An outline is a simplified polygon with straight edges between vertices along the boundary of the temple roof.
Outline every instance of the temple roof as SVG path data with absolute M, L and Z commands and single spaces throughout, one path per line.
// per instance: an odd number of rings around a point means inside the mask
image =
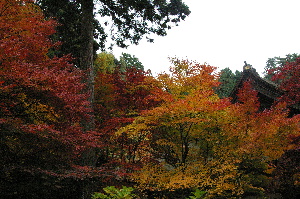
M 275 100 L 283 94 L 284 93 L 280 90 L 278 85 L 272 82 L 262 78 L 260 76 L 252 66 L 248 65 L 243 67 L 243 71 L 240 78 L 237 82 L 235 86 L 230 95 L 231 98 L 232 96 L 233 102 L 237 102 L 237 94 L 239 89 L 242 88 L 244 82 L 251 79 L 252 83 L 253 89 L 271 99 Z
M 266 108 L 270 108 L 273 103 L 273 102 L 278 100 L 278 98 L 282 96 L 284 92 L 281 90 L 277 84 L 261 77 L 251 65 L 248 65 L 245 61 L 245 64 L 243 68 L 243 71 L 240 78 L 237 82 L 235 86 L 230 95 L 231 99 L 232 97 L 232 102 L 235 103 L 238 101 L 237 96 L 239 89 L 242 88 L 244 82 L 248 80 L 250 80 L 252 84 L 254 91 L 255 89 L 258 93 L 259 100 L 263 109 Z M 299 114 L 300 112 L 300 107 L 299 105 L 295 105 L 291 107 L 290 108 L 293 113 L 291 114 Z

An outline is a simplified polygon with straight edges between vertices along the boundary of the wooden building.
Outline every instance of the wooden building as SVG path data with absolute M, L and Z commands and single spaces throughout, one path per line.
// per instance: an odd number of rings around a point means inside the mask
M 234 103 L 238 101 L 238 99 L 237 95 L 240 88 L 242 88 L 244 82 L 248 80 L 250 80 L 254 90 L 258 91 L 258 96 L 260 104 L 260 111 L 262 111 L 271 107 L 274 102 L 278 100 L 278 98 L 282 96 L 285 93 L 281 90 L 280 90 L 279 86 L 273 82 L 272 82 L 261 77 L 251 65 L 248 65 L 245 61 L 245 64 L 243 68 L 243 71 L 240 77 L 230 95 L 231 99 L 232 97 L 232 102 Z M 297 115 L 295 114 L 300 114 L 300 105 L 294 105 L 289 107 L 290 111 L 290 116 Z

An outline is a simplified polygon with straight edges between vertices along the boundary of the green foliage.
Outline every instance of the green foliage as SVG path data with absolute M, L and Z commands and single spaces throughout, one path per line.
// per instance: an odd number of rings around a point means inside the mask
M 207 192 L 206 191 L 202 191 L 198 189 L 197 189 L 193 192 L 191 193 L 194 195 L 188 197 L 190 198 L 187 199 L 206 199 L 205 195 L 206 195 Z
M 221 83 L 215 90 L 215 91 L 218 95 L 220 98 L 229 97 L 230 94 L 232 90 L 233 90 L 236 83 L 239 80 L 241 73 L 240 71 L 236 70 L 234 74 L 229 68 L 224 68 L 226 69 L 222 69 L 221 72 L 219 79 L 220 84 Z
M 52 48 L 49 54 L 52 56 L 56 56 L 60 57 L 71 53 L 74 59 L 73 62 L 76 66 L 79 66 L 79 61 L 83 40 L 81 33 L 81 22 L 82 14 L 79 1 L 59 0 L 61 1 L 53 0 L 37 0 L 36 3 L 40 6 L 44 13 L 47 18 L 55 18 L 60 25 L 56 29 L 56 33 L 50 37 L 54 42 L 61 42 L 61 46 L 58 48 Z M 94 51 L 93 53 L 95 58 L 96 52 L 99 48 L 104 49 L 104 43 L 106 40 L 107 36 L 104 31 L 104 28 L 99 24 L 98 20 L 94 18 L 93 22 L 94 28 Z M 98 44 L 96 40 L 102 41 Z
M 184 20 L 190 13 L 189 9 L 182 0 L 158 1 L 136 1 L 132 0 L 124 1 L 110 1 L 100 0 L 99 8 L 98 12 L 101 17 L 108 17 L 112 23 L 106 20 L 106 25 L 111 25 L 111 37 L 117 46 L 122 47 L 128 47 L 128 41 L 133 44 L 138 44 L 145 34 L 146 35 L 153 33 L 160 36 L 165 36 L 168 29 L 171 29 L 173 24 L 176 25 L 182 20 Z M 153 42 L 153 39 L 147 37 L 149 42 Z
M 120 71 L 123 72 L 124 72 L 129 68 L 133 67 L 139 70 L 140 70 L 144 71 L 144 67 L 142 63 L 140 62 L 138 58 L 133 55 L 126 53 L 122 53 L 122 56 L 120 58 Z
M 93 21 L 94 29 L 94 39 L 98 39 L 94 46 L 103 49 L 104 49 L 109 33 L 113 43 L 120 47 L 128 47 L 128 41 L 133 44 L 138 44 L 145 34 L 146 35 L 153 33 L 160 36 L 165 36 L 167 30 L 171 28 L 173 24 L 176 25 L 187 17 L 190 13 L 188 6 L 180 0 L 162 1 L 135 1 L 131 0 L 127 1 L 113 1 L 99 0 L 97 1 L 98 16 L 104 20 L 100 23 L 95 17 Z M 62 53 L 66 54 L 71 53 L 78 59 L 79 55 L 82 38 L 81 35 L 81 21 L 82 13 L 80 1 L 68 0 L 37 0 L 37 3 L 41 6 L 47 17 L 52 17 L 57 19 L 61 26 L 57 28 L 57 33 L 55 37 L 56 41 L 63 41 L 63 47 L 55 53 Z M 147 37 L 149 42 L 153 42 L 153 39 Z
M 123 188 L 119 189 L 114 186 L 109 186 L 102 189 L 107 193 L 105 194 L 97 192 L 96 192 L 92 195 L 92 199 L 130 199 L 137 198 L 137 196 L 131 192 L 133 192 L 135 190 L 131 187 L 122 186 L 122 187 Z

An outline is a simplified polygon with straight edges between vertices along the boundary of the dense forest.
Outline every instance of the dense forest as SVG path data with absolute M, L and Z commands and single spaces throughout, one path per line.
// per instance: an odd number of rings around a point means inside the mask
M 144 36 L 152 43 L 151 34 L 166 35 L 167 31 L 190 15 L 189 8 L 180 0 L 117 0 L 113 1 L 97 0 L 0 0 L 0 198 L 24 199 L 77 198 L 83 199 L 112 198 L 116 199 L 145 198 L 195 199 L 260 198 L 298 198 L 300 194 L 300 153 L 299 149 L 300 135 L 300 115 L 290 115 L 288 106 L 300 106 L 300 59 L 298 54 L 290 54 L 285 57 L 266 58 L 265 78 L 284 92 L 268 109 L 261 110 L 257 91 L 253 89 L 251 81 L 246 81 L 237 94 L 238 102 L 232 103 L 230 94 L 242 72 L 238 71 L 232 72 L 228 67 L 219 72 L 215 66 L 170 57 L 171 69 L 154 77 L 134 55 L 124 53 L 119 58 L 104 50 L 107 46 L 107 38 L 111 37 L 113 44 L 122 47 L 138 43 Z M 105 32 L 109 22 L 100 23 L 95 16 L 95 11 L 102 17 L 109 17 L 112 23 L 111 34 Z

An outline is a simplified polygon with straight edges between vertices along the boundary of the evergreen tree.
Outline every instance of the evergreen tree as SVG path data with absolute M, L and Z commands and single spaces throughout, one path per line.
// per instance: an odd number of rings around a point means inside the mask
M 142 63 L 140 62 L 138 58 L 133 55 L 126 53 L 122 53 L 122 56 L 120 58 L 120 69 L 123 73 L 124 72 L 129 68 L 133 67 L 139 70 L 140 70 L 144 71 L 144 67 Z
M 221 70 L 221 74 L 219 80 L 219 82 L 221 82 L 220 86 L 215 89 L 216 94 L 217 93 L 220 98 L 229 97 L 230 94 L 239 78 L 240 78 L 241 72 L 237 70 L 236 70 L 234 74 L 228 67 L 226 68 Z

